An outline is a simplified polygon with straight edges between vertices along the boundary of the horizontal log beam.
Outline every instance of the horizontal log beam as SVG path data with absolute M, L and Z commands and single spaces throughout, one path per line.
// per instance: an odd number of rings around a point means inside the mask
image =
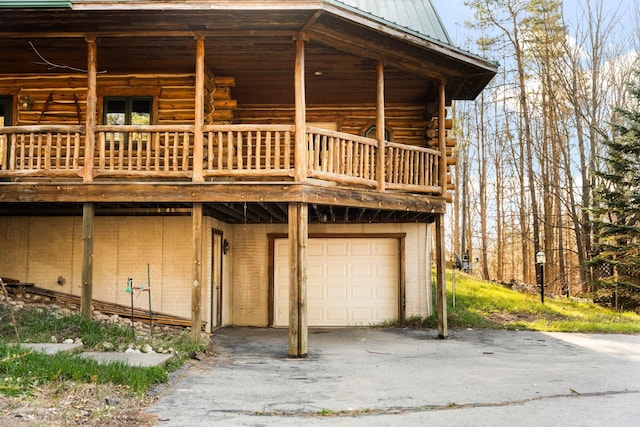
M 446 204 L 442 197 L 419 196 L 388 191 L 383 193 L 373 190 L 330 187 L 308 184 L 295 184 L 284 182 L 258 183 L 254 182 L 232 183 L 194 183 L 190 182 L 169 184 L 165 183 L 141 183 L 120 184 L 93 182 L 60 184 L 48 183 L 0 183 L 0 204 L 5 203 L 84 203 L 88 202 L 105 203 L 200 203 L 243 202 L 275 202 L 279 203 L 300 202 L 373 209 L 394 210 L 407 212 L 444 213 Z
M 49 133 L 85 133 L 85 125 L 35 125 L 33 126 L 22 126 L 0 127 L 0 134 L 21 134 L 36 133 L 40 134 Z

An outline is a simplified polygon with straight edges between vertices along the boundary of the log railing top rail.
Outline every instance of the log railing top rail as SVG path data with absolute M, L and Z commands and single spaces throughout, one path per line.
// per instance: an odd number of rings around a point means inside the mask
M 41 134 L 52 133 L 85 133 L 85 125 L 32 125 L 30 126 L 14 126 L 0 127 L 0 135 L 22 134 L 37 133 Z
M 196 128 L 192 125 L 98 125 L 96 128 L 96 132 L 194 132 Z
M 340 139 L 345 139 L 364 144 L 377 146 L 378 144 L 376 139 L 369 138 L 362 136 L 339 132 L 326 129 L 307 126 L 307 133 L 318 134 Z
M 219 182 L 225 179 L 252 178 L 253 181 L 278 176 L 293 180 L 295 167 L 295 127 L 291 125 L 251 124 L 232 125 L 206 125 L 199 128 L 193 125 L 96 125 L 96 143 L 92 163 L 97 179 L 120 181 L 125 180 L 163 178 L 180 180 L 191 179 L 193 170 L 201 162 L 205 177 L 214 177 Z M 384 142 L 384 164 L 379 168 L 379 143 L 376 139 L 314 127 L 306 127 L 305 159 L 308 177 L 333 182 L 338 185 L 351 185 L 373 187 L 383 179 L 388 190 L 392 191 L 443 195 L 444 191 L 439 179 L 439 159 L 442 155 L 438 150 L 389 142 Z M 27 176 L 57 178 L 64 176 L 63 172 L 77 171 L 85 166 L 85 125 L 31 125 L 26 126 L 0 127 L 0 176 L 6 178 Z M 199 160 L 194 147 L 196 133 L 201 131 L 204 136 L 203 158 Z
M 205 125 L 203 129 L 205 132 L 212 131 L 216 132 L 219 131 L 225 132 L 228 131 L 288 131 L 292 132 L 296 129 L 294 125 L 266 124 L 236 124 L 226 125 L 219 124 L 215 125 Z

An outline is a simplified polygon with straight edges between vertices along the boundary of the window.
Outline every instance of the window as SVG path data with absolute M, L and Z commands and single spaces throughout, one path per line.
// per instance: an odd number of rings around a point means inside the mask
M 113 125 L 117 126 L 124 125 L 150 125 L 152 120 L 152 109 L 153 99 L 150 97 L 104 97 L 104 112 L 103 123 L 106 125 Z M 119 147 L 122 142 L 126 148 L 130 144 L 132 149 L 137 147 L 138 142 L 146 143 L 147 135 L 146 131 L 142 133 L 134 132 L 128 133 L 114 132 L 112 135 L 112 141 L 115 147 Z
M 109 125 L 151 125 L 152 98 L 146 97 L 104 97 L 104 124 Z
M 375 139 L 376 137 L 377 132 L 376 127 L 374 124 L 366 129 L 363 136 Z M 385 127 L 384 136 L 385 140 L 388 141 L 390 140 L 390 136 L 389 132 Z
M 12 106 L 12 98 L 8 96 L 0 96 L 0 127 L 7 126 L 11 126 L 12 122 L 11 118 Z M 6 135 L 0 135 L 0 169 L 6 169 L 5 165 L 8 165 L 8 139 Z

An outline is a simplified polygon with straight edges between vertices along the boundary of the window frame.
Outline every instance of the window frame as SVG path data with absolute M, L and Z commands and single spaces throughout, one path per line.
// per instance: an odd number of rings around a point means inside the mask
M 365 128 L 363 132 L 363 136 L 368 138 L 377 139 L 377 128 L 376 124 L 371 124 Z M 384 131 L 384 135 L 385 141 L 387 141 L 391 142 L 391 133 L 387 127 L 385 127 Z M 373 133 L 373 136 L 370 135 Z
M 154 116 L 155 96 L 137 96 L 117 95 L 115 96 L 102 96 L 102 120 L 103 124 L 107 125 L 107 117 L 110 113 L 108 109 L 108 103 L 111 101 L 125 101 L 124 115 L 125 117 L 123 126 L 133 125 L 131 124 L 134 112 L 133 103 L 143 101 L 148 102 L 149 125 L 153 125 Z M 113 132 L 113 140 L 114 148 L 119 149 L 122 144 L 125 148 L 129 147 L 130 132 Z M 142 142 L 145 146 L 147 142 L 147 132 L 141 133 L 141 139 L 138 132 L 131 132 L 131 149 L 137 149 L 138 142 Z

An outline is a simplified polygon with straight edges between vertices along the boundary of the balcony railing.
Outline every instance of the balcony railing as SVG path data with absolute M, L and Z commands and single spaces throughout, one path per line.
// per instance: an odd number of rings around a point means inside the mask
M 439 181 L 440 152 L 436 150 L 386 142 L 384 148 L 384 166 L 379 168 L 379 145 L 377 140 L 349 134 L 316 128 L 308 127 L 306 131 L 306 156 L 300 156 L 306 163 L 306 175 L 311 178 L 348 185 L 379 187 L 382 181 L 386 189 L 395 191 L 443 194 Z M 88 165 L 92 166 L 94 179 L 161 179 L 190 180 L 194 175 L 195 127 L 191 125 L 166 125 L 136 126 L 96 126 L 94 157 Z M 203 127 L 202 175 L 206 180 L 279 178 L 293 181 L 295 168 L 295 127 L 290 125 L 211 125 Z M 25 176 L 52 178 L 72 177 L 79 180 L 86 165 L 84 126 L 54 126 L 0 127 L 0 178 L 15 178 Z M 384 181 L 378 174 L 384 170 Z
M 194 127 L 189 125 L 175 126 L 130 126 L 97 126 L 97 165 L 93 165 L 97 176 L 135 175 L 149 177 L 190 177 L 193 166 Z
M 339 182 L 359 184 L 375 187 L 377 183 L 376 170 L 376 159 L 378 147 L 378 140 L 342 133 L 316 128 L 307 128 L 308 162 L 309 176 L 326 180 Z
M 26 126 L 24 127 L 0 127 L 0 172 L 5 176 L 49 176 L 53 177 L 68 176 L 76 176 L 84 161 L 83 153 L 84 139 L 84 126 Z
M 387 142 L 385 145 L 385 158 L 386 162 L 385 169 L 386 188 L 391 189 L 407 191 L 436 193 L 440 191 L 438 179 L 440 152 L 436 150 Z
M 294 166 L 294 126 L 282 125 L 216 125 L 204 127 L 204 166 L 203 175 L 213 177 L 257 177 L 274 176 L 289 177 Z

